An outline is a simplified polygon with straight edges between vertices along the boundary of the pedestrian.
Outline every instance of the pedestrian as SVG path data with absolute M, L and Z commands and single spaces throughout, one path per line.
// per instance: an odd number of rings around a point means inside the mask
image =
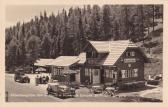
M 40 76 L 39 81 L 40 85 L 42 82 L 42 76 Z
M 35 81 L 37 87 L 39 83 L 39 77 L 38 74 L 35 78 Z
M 48 84 L 49 79 L 48 75 L 47 77 L 46 75 L 46 81 Z
M 46 80 L 45 76 L 43 76 L 42 79 L 42 84 L 45 84 Z

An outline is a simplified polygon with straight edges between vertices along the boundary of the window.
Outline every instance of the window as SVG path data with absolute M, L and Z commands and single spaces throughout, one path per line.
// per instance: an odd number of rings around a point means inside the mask
M 133 75 L 134 77 L 138 77 L 138 69 L 133 69 Z
M 60 72 L 57 68 L 57 75 L 60 75 Z
M 130 56 L 130 52 L 126 52 L 126 56 Z
M 55 75 L 57 75 L 57 70 L 58 69 L 54 68 Z
M 56 73 L 56 69 L 57 68 L 53 67 L 53 75 L 56 75 L 57 71 Z
M 117 72 L 113 72 L 113 78 L 116 79 L 117 79 Z
M 109 77 L 112 78 L 113 78 L 113 72 L 114 74 L 113 70 L 110 70 L 109 73 Z
M 138 77 L 138 69 L 134 69 L 132 70 L 121 70 L 122 76 L 122 78 L 127 78 Z
M 126 77 L 129 78 L 130 76 L 130 70 L 126 70 Z
M 89 69 L 87 68 L 85 68 L 85 76 L 89 76 Z
M 107 78 L 115 78 L 114 70 L 105 69 L 104 76 Z
M 129 56 L 127 57 L 131 56 L 135 56 L 135 52 L 133 51 L 129 52 L 126 52 L 126 56 Z
M 109 78 L 109 69 L 105 69 L 105 77 L 108 78 Z
M 121 70 L 122 78 L 126 78 L 126 70 Z
M 130 56 L 135 56 L 135 52 L 133 51 L 129 53 L 132 55 Z

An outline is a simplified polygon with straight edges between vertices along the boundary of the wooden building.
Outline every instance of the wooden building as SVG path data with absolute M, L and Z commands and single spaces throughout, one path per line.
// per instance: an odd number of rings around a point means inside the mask
M 118 41 L 89 41 L 89 43 L 85 50 L 86 54 L 86 62 L 82 65 L 79 66 L 80 70 L 81 82 L 83 84 L 87 83 L 92 84 L 112 84 L 110 85 L 117 84 L 121 85 L 130 84 L 135 84 L 144 83 L 144 63 L 148 62 L 148 60 L 143 51 L 137 46 L 133 43 L 128 40 L 120 40 Z
M 81 73 L 79 72 L 77 64 L 78 64 L 79 60 L 78 56 L 60 56 L 50 63 L 47 64 L 47 66 L 51 68 L 51 76 L 52 76 L 51 78 L 59 81 L 60 82 L 72 82 L 77 81 L 75 82 L 80 82 L 79 78 L 80 78 L 79 74 Z
M 41 70 L 43 71 L 37 71 L 40 72 L 51 73 L 51 70 L 48 66 L 47 68 L 47 64 L 53 61 L 55 59 L 47 59 L 41 58 L 37 60 L 36 61 L 34 64 L 34 72 L 36 72 L 36 70 L 40 68 L 44 68 L 45 70 L 46 71 Z
M 60 81 L 65 81 L 65 74 L 69 74 L 69 81 L 76 81 L 82 84 L 107 84 L 112 85 L 116 84 L 120 85 L 139 84 L 144 83 L 144 63 L 148 62 L 148 60 L 146 56 L 142 50 L 137 46 L 133 43 L 128 40 L 120 40 L 118 41 L 89 41 L 89 43 L 84 50 L 85 52 L 86 53 L 82 53 L 78 56 L 61 56 L 55 59 L 51 63 L 47 64 L 47 65 L 51 67 L 52 78 L 57 80 Z

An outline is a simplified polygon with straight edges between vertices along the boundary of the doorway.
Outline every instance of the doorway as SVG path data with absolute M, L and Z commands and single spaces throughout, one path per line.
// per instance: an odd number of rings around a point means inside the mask
M 100 69 L 92 69 L 92 78 L 93 84 L 96 84 L 100 83 L 101 79 L 100 78 Z

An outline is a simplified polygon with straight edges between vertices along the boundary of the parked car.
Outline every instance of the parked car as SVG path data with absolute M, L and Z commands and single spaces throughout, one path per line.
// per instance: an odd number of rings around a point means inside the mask
M 93 85 L 92 84 L 91 89 L 90 91 L 95 94 L 100 93 L 102 93 L 104 89 L 104 86 L 102 85 Z
M 69 82 L 69 86 L 76 89 L 79 89 L 80 86 L 79 83 L 75 82 L 71 82 L 70 84 Z
M 118 90 L 119 89 L 117 89 L 114 87 L 106 87 L 104 91 L 103 92 L 104 95 L 114 96 Z
M 30 83 L 30 78 L 23 73 L 21 72 L 16 72 L 14 76 L 14 78 L 15 82 L 26 83 Z
M 153 78 L 148 80 L 147 79 L 147 84 L 154 85 L 159 85 L 161 80 L 162 80 L 162 75 L 157 75 L 156 75 L 153 80 Z
M 70 86 L 58 83 L 49 83 L 47 89 L 48 95 L 51 94 L 56 96 L 57 97 L 65 98 L 66 97 L 74 97 L 75 93 L 75 88 L 71 87 Z

